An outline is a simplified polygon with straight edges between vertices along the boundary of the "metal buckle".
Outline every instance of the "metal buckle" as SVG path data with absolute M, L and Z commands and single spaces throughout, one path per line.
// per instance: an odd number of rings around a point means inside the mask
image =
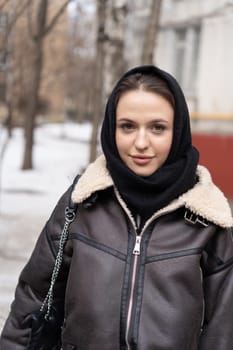
M 208 227 L 209 224 L 207 220 L 195 214 L 189 210 L 187 208 L 186 212 L 185 210 L 184 219 L 189 223 L 193 225 L 197 224 L 198 223 L 204 226 L 204 227 Z

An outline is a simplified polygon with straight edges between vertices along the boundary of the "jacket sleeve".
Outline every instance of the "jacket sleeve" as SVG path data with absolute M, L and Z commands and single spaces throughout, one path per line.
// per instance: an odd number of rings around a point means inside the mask
M 27 320 L 30 318 L 30 314 L 34 311 L 39 310 L 44 299 L 48 291 L 51 276 L 54 265 L 56 254 L 58 249 L 59 237 L 64 224 L 65 216 L 65 209 L 69 201 L 71 189 L 69 189 L 62 197 L 55 208 L 50 218 L 46 224 L 40 235 L 30 258 L 20 275 L 17 287 L 15 293 L 15 298 L 11 306 L 11 310 L 3 328 L 0 340 L 0 349 L 9 350 L 25 350 L 29 341 L 31 328 L 29 328 Z M 56 283 L 54 293 L 54 298 L 59 299 L 64 297 L 65 286 L 69 263 L 69 255 L 63 257 L 63 264 Z
M 205 307 L 203 328 L 200 338 L 199 350 L 228 350 L 233 349 L 233 251 L 232 230 L 220 230 L 214 236 L 207 245 L 203 258 L 203 275 L 204 303 Z

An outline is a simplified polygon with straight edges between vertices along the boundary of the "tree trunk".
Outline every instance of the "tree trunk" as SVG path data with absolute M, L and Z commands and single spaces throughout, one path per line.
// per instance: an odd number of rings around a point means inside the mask
M 103 108 L 102 102 L 103 96 L 103 91 L 102 86 L 103 88 L 104 72 L 104 55 L 105 51 L 104 48 L 104 44 L 106 39 L 105 30 L 106 6 L 108 0 L 97 0 L 97 19 L 98 25 L 96 43 L 96 60 L 95 79 L 95 83 L 93 101 L 93 107 L 92 132 L 90 146 L 90 150 L 89 161 L 91 162 L 96 159 L 97 152 L 97 148 L 98 130 L 102 114 Z
M 105 66 L 104 95 L 104 99 L 107 99 L 114 85 L 123 73 L 125 67 L 124 54 L 124 47 L 126 26 L 127 6 L 127 0 L 111 0 L 108 4 L 107 11 L 106 30 L 106 34 L 108 39 L 105 45 Z
M 25 170 L 33 168 L 33 153 L 34 133 L 36 116 L 38 108 L 39 93 L 41 77 L 41 73 L 43 64 L 43 58 L 42 41 L 37 39 L 34 43 L 33 53 L 32 70 L 30 78 L 28 98 L 26 110 L 25 127 L 25 145 L 23 162 L 22 169 Z
M 123 60 L 125 31 L 126 26 L 127 0 L 117 0 L 101 1 L 98 2 L 98 20 L 99 24 L 98 28 L 97 47 L 97 59 L 96 82 L 94 98 L 94 105 L 93 126 L 90 151 L 90 162 L 94 161 L 97 155 L 98 135 L 99 126 L 102 120 L 104 109 L 104 103 L 108 96 L 116 80 L 122 75 L 124 68 L 124 58 Z
M 8 101 L 7 102 L 7 117 L 5 123 L 6 129 L 7 127 L 8 137 L 11 138 L 12 136 L 12 125 L 13 115 L 12 100 Z
M 156 39 L 158 31 L 158 27 L 159 23 L 161 8 L 162 4 L 162 0 L 151 0 L 151 6 L 150 13 L 147 24 L 144 37 L 144 43 L 142 51 L 142 64 L 154 64 L 154 50 L 156 43 Z
M 50 21 L 50 23 L 47 23 L 48 4 L 49 0 L 37 0 L 37 8 L 35 18 L 33 21 L 31 10 L 33 6 L 33 0 L 28 1 L 28 24 L 29 34 L 32 40 L 32 52 L 31 75 L 30 73 L 27 95 L 27 105 L 25 119 L 25 148 L 22 169 L 33 169 L 33 150 L 34 132 L 36 116 L 38 109 L 39 95 L 41 79 L 41 75 L 43 67 L 43 43 L 46 36 L 53 28 L 69 2 L 69 0 L 64 1 L 64 2 Z M 36 24 L 34 29 L 32 23 Z
M 14 68 L 13 59 L 13 51 L 14 47 L 13 42 L 13 36 L 12 29 L 18 17 L 16 14 L 16 4 L 14 0 L 10 0 L 8 3 L 8 14 L 7 29 L 6 33 L 5 40 L 7 47 L 6 52 L 7 50 L 6 67 L 6 97 L 7 115 L 5 123 L 8 133 L 9 139 L 12 135 L 13 109 L 13 93 L 14 77 L 14 73 L 13 66 Z
M 29 4 L 28 12 L 29 26 L 31 31 L 30 33 L 32 40 L 32 50 L 31 73 L 29 78 L 27 96 L 28 96 L 27 103 L 25 119 L 25 146 L 22 170 L 33 169 L 33 154 L 34 132 L 37 111 L 38 109 L 39 91 L 40 87 L 41 75 L 43 64 L 43 45 L 44 35 L 46 24 L 47 13 L 48 5 L 48 0 L 40 0 L 36 14 L 35 25 L 37 25 L 33 34 L 31 20 L 32 13 L 30 13 L 31 8 Z

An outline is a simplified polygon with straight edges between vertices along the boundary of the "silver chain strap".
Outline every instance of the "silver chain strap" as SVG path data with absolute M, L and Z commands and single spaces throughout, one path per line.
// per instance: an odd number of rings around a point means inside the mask
M 63 258 L 63 256 L 64 246 L 68 238 L 68 230 L 69 226 L 74 219 L 75 217 L 75 209 L 68 207 L 66 207 L 65 212 L 65 221 L 63 229 L 60 238 L 59 243 L 59 247 L 54 266 L 51 278 L 50 285 L 48 292 L 44 300 L 40 309 L 41 312 L 45 310 L 47 308 L 46 314 L 45 315 L 45 319 L 48 320 L 50 315 L 51 308 L 53 301 L 53 294 L 54 286 L 56 281 L 62 264 Z

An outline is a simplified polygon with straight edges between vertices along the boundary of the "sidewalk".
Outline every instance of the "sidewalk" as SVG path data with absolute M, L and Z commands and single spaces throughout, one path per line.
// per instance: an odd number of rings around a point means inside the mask
M 29 218 L 24 218 L 20 216 L 0 215 L 0 226 L 8 227 L 8 230 L 0 233 L 0 264 L 1 268 L 0 275 L 0 328 L 1 330 L 4 320 L 9 312 L 10 306 L 14 296 L 14 292 L 20 272 L 28 259 L 33 248 L 38 235 L 43 225 L 44 218 L 29 216 Z
M 23 149 L 23 130 L 18 129 L 14 130 L 12 139 L 10 141 L 4 159 L 1 176 L 0 201 L 0 318 L 0 331 L 9 312 L 19 274 L 29 257 L 39 234 L 59 198 L 62 194 L 71 184 L 76 174 L 84 167 L 87 162 L 88 156 L 88 141 L 90 133 L 90 125 L 69 124 L 64 126 L 60 125 L 45 125 L 37 129 L 35 137 L 34 164 L 35 168 L 31 171 L 20 171 Z M 1 134 L 0 145 L 4 138 L 4 134 Z

